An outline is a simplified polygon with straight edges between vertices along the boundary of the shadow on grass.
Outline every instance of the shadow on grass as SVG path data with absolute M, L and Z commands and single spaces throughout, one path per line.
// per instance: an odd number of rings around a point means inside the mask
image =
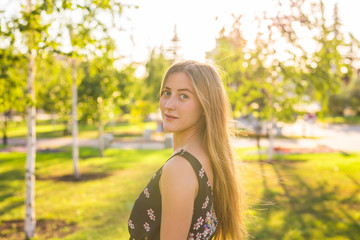
M 348 174 L 345 175 L 359 188 L 358 190 L 360 190 L 360 186 L 360 182 L 350 175 Z
M 124 132 L 122 133 L 115 133 L 114 136 L 116 138 L 120 138 L 118 139 L 125 138 L 136 138 L 144 136 L 140 133 Z
M 82 182 L 96 180 L 105 178 L 111 176 L 111 174 L 107 172 L 89 172 L 87 173 L 82 173 L 80 179 L 77 179 L 73 174 L 69 174 L 60 176 L 47 176 L 45 177 L 41 176 L 37 176 L 36 179 L 42 181 L 46 181 L 51 180 L 51 181 L 70 182 Z
M 1 216 L 14 209 L 16 209 L 25 204 L 23 199 L 16 199 L 14 200 L 5 202 L 7 203 L 3 205 L 0 209 L 0 216 Z M 1 202 L 4 197 L 13 197 L 13 194 L 8 194 L 4 195 L 4 193 L 1 197 Z M 3 225 L 1 224 L 0 224 L 1 227 Z M 1 223 L 3 222 L 2 220 Z
M 61 238 L 66 236 L 78 230 L 78 228 L 75 223 L 68 223 L 62 220 L 46 219 L 39 219 L 36 223 L 36 236 L 40 237 L 43 239 L 47 239 L 56 237 Z M 0 227 L 0 238 L 17 240 L 21 240 L 25 239 L 24 228 L 24 220 L 18 220 L 2 221 Z
M 20 181 L 22 182 L 24 179 L 24 171 L 15 169 L 11 170 L 0 173 L 0 180 L 1 178 L 0 187 L 0 202 L 2 203 L 0 209 L 0 216 L 1 216 L 7 212 L 17 208 L 22 205 L 24 204 L 24 202 L 22 198 L 20 199 L 16 197 L 21 188 L 22 188 L 20 184 L 16 184 Z M 4 201 L 7 199 L 11 199 L 11 201 Z
M 303 175 L 303 171 L 309 171 L 303 168 L 302 161 L 293 162 L 293 160 L 285 161 L 275 161 L 270 164 L 260 161 L 258 162 L 262 177 L 263 193 L 259 205 L 266 210 L 258 211 L 260 221 L 254 228 L 249 230 L 256 239 L 279 240 L 307 239 L 308 240 L 337 238 L 355 240 L 360 236 L 360 225 L 357 218 L 355 205 L 360 208 L 358 200 L 359 194 L 359 183 L 355 178 L 350 175 L 346 176 L 356 185 L 353 191 L 350 195 L 344 195 L 336 184 L 336 180 L 328 176 L 324 181 L 316 181 L 308 177 L 308 173 Z M 277 180 L 277 186 L 269 184 L 266 170 L 274 173 Z
M 24 180 L 25 174 L 24 176 L 25 172 L 24 170 L 12 169 L 14 170 L 11 170 L 0 173 L 0 179 L 3 180 L 9 181 L 18 180 Z
M 54 131 L 45 132 L 41 132 L 37 133 L 37 138 L 56 138 L 61 137 L 70 136 L 70 134 L 64 133 L 64 130 L 52 130 Z

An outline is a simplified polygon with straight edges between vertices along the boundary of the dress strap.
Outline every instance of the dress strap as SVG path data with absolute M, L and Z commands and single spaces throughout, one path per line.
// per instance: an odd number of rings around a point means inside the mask
M 183 156 L 192 166 L 196 173 L 197 172 L 198 172 L 203 168 L 201 164 L 197 158 L 188 152 L 184 150 L 181 150 L 180 152 L 175 155 L 178 155 Z

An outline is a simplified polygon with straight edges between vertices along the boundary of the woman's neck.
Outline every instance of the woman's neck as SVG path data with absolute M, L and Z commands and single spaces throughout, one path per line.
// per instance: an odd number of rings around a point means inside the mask
M 173 147 L 174 151 L 178 150 L 179 149 L 184 149 L 184 150 L 195 147 L 199 147 L 203 145 L 202 144 L 203 138 L 201 133 L 198 129 L 190 130 L 183 132 L 175 132 L 173 135 Z

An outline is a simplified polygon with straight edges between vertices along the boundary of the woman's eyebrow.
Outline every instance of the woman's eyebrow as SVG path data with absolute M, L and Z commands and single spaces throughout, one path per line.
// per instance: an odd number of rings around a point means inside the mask
M 191 93 L 192 95 L 193 93 L 190 89 L 186 88 L 182 88 L 184 89 L 179 89 L 176 91 L 186 91 Z M 167 86 L 165 86 L 164 89 L 171 90 L 171 88 Z
M 194 93 L 190 90 L 186 88 L 184 89 L 179 89 L 176 91 L 187 91 L 191 93 L 192 94 Z

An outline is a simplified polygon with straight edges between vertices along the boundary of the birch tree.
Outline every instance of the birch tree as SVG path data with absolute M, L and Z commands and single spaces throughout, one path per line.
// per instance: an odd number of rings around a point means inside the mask
M 120 27 L 119 22 L 121 22 L 120 17 L 124 7 L 133 7 L 130 5 L 123 5 L 117 0 L 102 1 L 94 0 L 85 2 L 75 0 L 71 1 L 63 1 L 61 5 L 61 10 L 59 16 L 60 28 L 63 32 L 62 37 L 70 41 L 71 49 L 70 51 L 59 49 L 64 55 L 68 56 L 72 71 L 72 121 L 73 125 L 72 129 L 73 139 L 73 156 L 74 174 L 76 178 L 80 177 L 78 166 L 78 128 L 77 93 L 77 88 L 79 84 L 77 73 L 77 67 L 82 62 L 106 54 L 108 50 L 110 35 L 109 31 L 110 29 L 119 31 Z M 103 126 L 100 120 L 99 131 L 99 147 L 103 146 Z M 111 21 L 106 17 L 111 15 Z
M 28 34 L 27 42 L 28 50 L 28 62 L 27 85 L 27 92 L 28 96 L 31 101 L 27 109 L 27 139 L 26 166 L 25 177 L 26 185 L 25 208 L 26 215 L 25 216 L 25 223 L 24 227 L 26 238 L 29 238 L 34 236 L 36 224 L 35 205 L 35 168 L 36 146 L 36 134 L 35 127 L 36 123 L 35 92 L 34 85 L 36 69 L 35 68 L 36 64 L 35 63 L 37 52 L 35 48 L 34 33 L 32 29 L 29 29 Z M 35 19 L 39 18 L 39 16 L 32 16 L 33 7 L 31 0 L 27 0 L 26 10 L 28 14 L 29 21 L 29 25 L 31 28 L 31 25 Z
M 72 151 L 73 162 L 74 176 L 76 179 L 80 179 L 79 164 L 79 156 L 78 135 L 78 123 L 77 102 L 78 104 L 77 97 L 77 72 L 76 63 L 75 59 L 71 59 L 72 79 L 72 118 L 73 126 L 72 130 L 73 144 L 73 153 Z
M 13 21 L 15 30 L 16 28 L 21 34 L 21 39 L 27 51 L 28 64 L 27 65 L 27 88 L 26 92 L 28 101 L 26 110 L 27 112 L 27 150 L 26 155 L 25 178 L 26 188 L 25 193 L 25 226 L 24 224 L 25 235 L 27 239 L 34 236 L 36 225 L 35 202 L 35 171 L 36 149 L 36 106 L 35 91 L 36 63 L 37 59 L 41 59 L 41 55 L 49 50 L 52 46 L 52 42 L 49 37 L 48 29 L 51 24 L 51 19 L 45 20 L 43 22 L 42 16 L 49 16 L 51 9 L 49 9 L 46 1 L 34 3 L 30 0 L 26 0 L 25 6 L 21 13 L 21 17 Z
M 23 53 L 24 57 L 27 61 L 26 68 L 18 67 L 21 69 L 26 69 L 28 73 L 22 74 L 18 72 L 20 76 L 16 76 L 17 80 L 21 80 L 22 76 L 26 76 L 25 84 L 26 89 L 25 101 L 27 129 L 26 144 L 25 181 L 25 220 L 24 227 L 25 235 L 27 239 L 34 236 L 36 226 L 35 203 L 35 169 L 36 147 L 36 133 L 35 129 L 36 123 L 36 105 L 35 92 L 36 62 L 40 53 L 48 47 L 47 33 L 48 25 L 41 21 L 41 14 L 46 15 L 45 11 L 46 9 L 45 4 L 41 3 L 35 4 L 30 0 L 23 1 L 23 6 L 19 15 L 15 15 L 5 21 L 8 31 L 1 33 L 2 37 L 5 36 L 10 43 L 7 50 L 7 53 L 14 56 L 19 53 Z M 13 100 L 20 96 L 18 92 L 21 88 L 9 74 L 5 80 L 6 84 L 9 89 L 4 89 L 5 92 L 10 92 L 11 96 L 10 101 L 5 100 L 3 106 L 8 107 Z M 6 67 L 6 62 L 4 61 L 2 67 Z M 15 64 L 11 68 L 15 68 L 19 65 Z M 23 101 L 16 103 L 21 106 Z M 12 59 L 7 57 L 7 60 Z M 7 73 L 12 72 L 7 70 Z M 4 25 L 2 25 L 2 31 Z

